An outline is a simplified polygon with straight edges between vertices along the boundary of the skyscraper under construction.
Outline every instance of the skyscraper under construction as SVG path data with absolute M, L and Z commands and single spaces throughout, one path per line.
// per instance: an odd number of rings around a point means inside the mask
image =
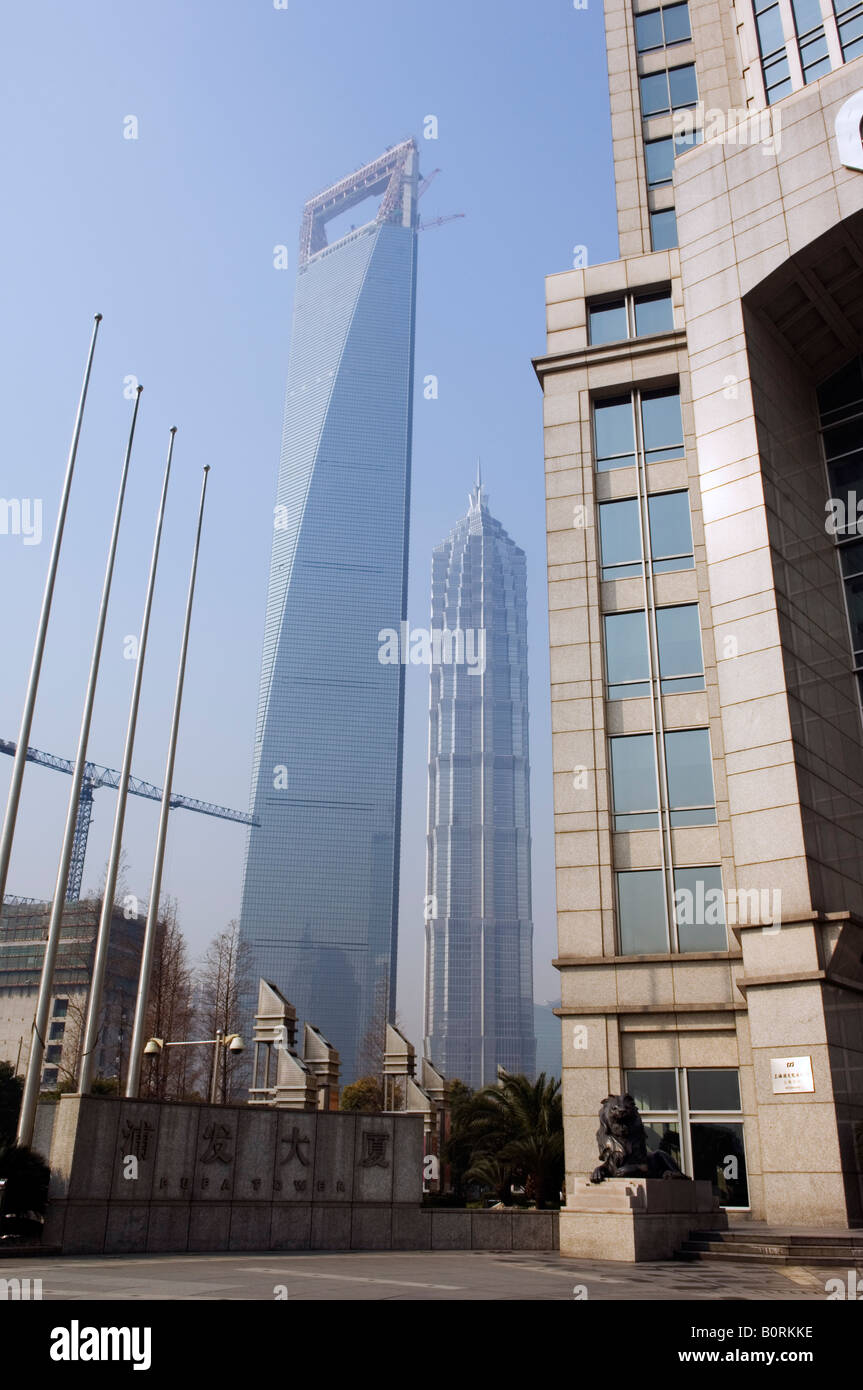
M 417 240 L 417 147 L 408 139 L 307 202 L 303 217 L 254 754 L 252 804 L 259 825 L 250 832 L 241 911 L 241 938 L 249 947 L 251 976 L 270 980 L 340 1050 L 343 1081 L 355 1077 L 359 1051 L 376 1015 L 390 1008 L 395 986 L 404 686 L 404 666 L 380 663 L 378 633 L 406 619 L 406 600 Z M 327 224 L 374 196 L 381 200 L 372 219 L 327 244 Z

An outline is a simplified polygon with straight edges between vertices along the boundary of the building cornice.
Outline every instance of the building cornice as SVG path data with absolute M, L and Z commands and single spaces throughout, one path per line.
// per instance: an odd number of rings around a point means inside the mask
M 625 955 L 603 956 L 559 956 L 551 961 L 556 968 L 567 968 L 583 966 L 610 966 L 653 965 L 658 963 L 679 964 L 696 961 L 743 961 L 743 952 L 722 951 L 724 952 L 688 952 L 647 954 L 637 956 Z
M 681 1003 L 654 1004 L 580 1005 L 568 1005 L 553 1009 L 555 1015 L 562 1018 L 594 1015 L 618 1018 L 635 1015 L 662 1015 L 714 1013 L 747 1012 L 746 1003 L 727 1002 Z
M 685 329 L 676 329 L 670 332 L 647 337 L 626 339 L 612 345 L 604 344 L 561 353 L 549 354 L 532 359 L 533 367 L 541 384 L 546 374 L 562 371 L 583 370 L 589 367 L 629 364 L 671 351 L 685 351 L 687 344 Z

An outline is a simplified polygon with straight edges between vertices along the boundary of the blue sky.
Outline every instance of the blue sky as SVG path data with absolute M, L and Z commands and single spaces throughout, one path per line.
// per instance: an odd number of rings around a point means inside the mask
M 201 468 L 212 465 L 175 782 L 176 791 L 243 810 L 247 806 L 300 212 L 306 198 L 412 133 L 420 139 L 423 172 L 443 170 L 421 204 L 425 219 L 460 211 L 466 216 L 420 236 L 409 616 L 414 626 L 427 626 L 430 552 L 464 510 L 477 455 L 481 455 L 491 508 L 528 555 L 536 997 L 556 996 L 554 905 L 541 396 L 529 359 L 544 349 L 543 276 L 571 265 L 573 245 L 585 244 L 592 264 L 617 256 L 602 12 L 598 0 L 577 11 L 570 0 L 290 0 L 284 11 L 268 0 L 42 1 L 5 15 L 2 94 L 7 206 L 2 228 L 5 295 L 0 371 L 1 497 L 43 499 L 43 543 L 0 535 L 3 635 L 0 650 L 0 738 L 16 738 L 67 449 L 93 312 L 104 314 L 31 743 L 52 753 L 73 757 L 130 406 L 123 390 L 130 374 L 145 386 L 90 747 L 91 760 L 119 768 L 134 668 L 123 654 L 125 637 L 138 630 L 169 426 L 179 426 L 134 770 L 161 785 Z M 245 831 L 231 824 L 177 811 L 171 819 L 165 880 L 195 953 L 239 911 Z M 428 671 L 408 667 L 398 1008 L 411 1036 L 421 1042 Z M 53 890 L 69 779 L 30 765 L 8 891 L 41 898 Z M 158 806 L 130 798 L 126 837 L 129 888 L 144 897 L 148 891 Z M 100 884 L 108 850 L 115 794 L 97 792 L 84 888 Z M 423 399 L 422 379 L 439 377 L 438 400 Z M 0 796 L 5 800 L 12 760 L 0 758 Z M 438 117 L 438 140 L 421 139 L 427 115 Z M 289 269 L 275 269 L 273 248 L 288 246 Z M 124 139 L 128 116 L 136 116 L 138 139 Z

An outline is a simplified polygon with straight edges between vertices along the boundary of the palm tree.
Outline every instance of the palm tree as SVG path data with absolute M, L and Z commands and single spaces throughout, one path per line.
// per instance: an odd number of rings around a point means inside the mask
M 492 1189 L 500 1203 L 506 1206 L 512 1206 L 511 1186 L 512 1175 L 509 1165 L 502 1162 L 500 1157 L 492 1154 L 479 1154 L 464 1175 L 465 1184 L 476 1183 L 484 1189 Z
M 514 1180 L 524 1185 L 527 1196 L 534 1198 L 538 1208 L 557 1202 L 564 1172 L 564 1149 L 560 1082 L 543 1074 L 534 1082 L 522 1075 L 511 1075 L 501 1070 L 498 1085 L 485 1087 L 464 1103 L 458 1114 L 458 1141 L 471 1150 L 471 1160 L 468 1176 L 478 1178 L 483 1171 L 490 1186 L 497 1187 L 485 1161 L 492 1159 L 508 1170 L 510 1185 Z

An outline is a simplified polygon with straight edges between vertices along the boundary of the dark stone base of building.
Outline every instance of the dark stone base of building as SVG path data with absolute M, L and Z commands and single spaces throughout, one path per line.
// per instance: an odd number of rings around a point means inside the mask
M 285 1203 L 252 1207 L 246 1204 L 186 1203 L 105 1203 L 52 1200 L 43 1244 L 64 1255 L 270 1251 L 428 1250 L 543 1251 L 558 1250 L 558 1212 L 433 1210 L 407 1205 L 332 1206 Z
M 418 1115 L 374 1115 L 147 1101 L 71 1095 L 39 1110 L 36 1145 L 50 1154 L 51 1180 L 43 1245 L 69 1255 L 284 1250 L 550 1250 L 558 1248 L 557 1212 L 436 1210 L 422 1207 L 423 1119 Z

